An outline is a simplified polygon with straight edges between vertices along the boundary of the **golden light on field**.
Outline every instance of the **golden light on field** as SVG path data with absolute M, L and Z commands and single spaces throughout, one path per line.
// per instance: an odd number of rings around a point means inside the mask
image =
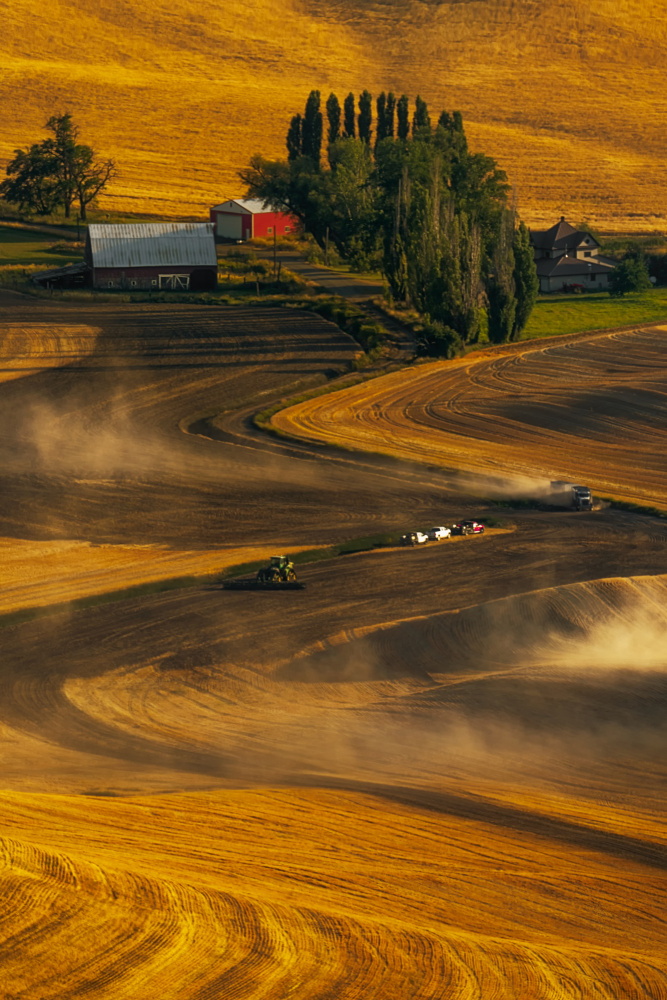
M 95 148 L 118 159 L 119 175 L 102 204 L 110 208 L 170 215 L 201 213 L 210 205 L 242 193 L 236 174 L 254 152 L 283 156 L 286 125 L 312 88 L 344 94 L 368 88 L 376 95 L 383 87 L 426 97 L 434 113 L 461 108 L 472 146 L 496 157 L 517 189 L 522 211 L 529 224 L 550 224 L 562 214 L 606 228 L 628 230 L 664 228 L 667 217 L 667 184 L 663 171 L 666 106 L 662 71 L 667 53 L 667 2 L 601 1 L 574 4 L 561 0 L 521 3 L 510 0 L 425 4 L 404 0 L 390 5 L 362 0 L 306 0 L 202 2 L 95 5 L 83 0 L 67 8 L 19 0 L 6 13 L 1 44 L 4 74 L 0 87 L 5 113 L 0 124 L 0 157 L 6 160 L 14 148 L 35 140 L 49 115 L 69 108 Z
M 571 477 L 585 481 L 599 493 L 667 507 L 667 469 L 665 465 L 665 381 L 664 358 L 667 328 L 655 327 L 633 332 L 575 336 L 469 355 L 456 361 L 425 364 L 299 404 L 275 414 L 272 421 L 278 429 L 307 440 L 314 440 L 472 472 L 491 480 L 526 481 L 520 492 L 536 495 L 553 479 Z
M 23 609 L 51 605 L 175 578 L 214 575 L 241 563 L 267 560 L 273 551 L 270 547 L 248 547 L 206 551 L 179 551 L 148 545 L 98 545 L 70 540 L 45 542 L 0 538 L 0 614 Z
M 94 308 L 3 293 L 0 423 L 0 611 L 47 606 L 49 615 L 0 622 L 0 993 L 3 998 L 134 1000 L 490 1000 L 665 1000 L 667 993 L 665 796 L 667 599 L 664 521 L 612 509 L 586 514 L 521 509 L 483 534 L 406 549 L 391 548 L 298 566 L 305 590 L 285 592 L 228 591 L 209 583 L 68 608 L 65 602 L 167 577 L 210 572 L 267 555 L 488 514 L 466 490 L 474 472 L 511 477 L 553 460 L 563 476 L 583 469 L 615 483 L 623 496 L 664 497 L 664 330 L 598 335 L 488 351 L 455 362 L 414 367 L 280 413 L 281 427 L 310 439 L 305 444 L 258 433 L 250 415 L 275 398 L 292 396 L 352 360 L 358 345 L 331 324 L 298 310 L 107 304 Z M 363 452 L 393 449 L 411 461 L 397 464 Z M 322 437 L 349 450 L 314 448 Z
M 551 846 L 540 833 L 510 831 L 467 817 L 454 818 L 359 794 L 269 789 L 259 792 L 232 792 L 124 800 L 2 795 L 1 804 L 7 836 L 0 861 L 4 887 L 14 901 L 9 927 L 21 944 L 5 964 L 5 988 L 16 993 L 26 988 L 25 966 L 35 969 L 29 980 L 45 999 L 93 989 L 98 997 L 171 998 L 212 996 L 273 998 L 324 995 L 442 1000 L 444 987 L 451 997 L 559 998 L 577 995 L 608 998 L 664 995 L 664 979 L 657 966 L 665 952 L 659 917 L 666 903 L 664 879 L 638 860 L 619 864 L 592 846 Z M 609 810 L 606 820 L 629 840 L 642 831 Z M 562 820 L 558 800 L 544 797 L 545 828 Z M 30 930 L 35 923 L 52 926 L 48 949 Z M 519 789 L 500 808 L 520 816 L 523 806 Z M 80 965 L 79 937 L 96 942 Z M 628 926 L 627 899 L 637 919 Z M 584 831 L 588 817 L 576 817 Z
M 0 323 L 0 341 L 2 345 L 2 360 L 0 370 L 0 383 L 31 374 L 39 370 L 65 366 L 80 360 L 94 351 L 99 329 L 78 324 L 71 326 Z

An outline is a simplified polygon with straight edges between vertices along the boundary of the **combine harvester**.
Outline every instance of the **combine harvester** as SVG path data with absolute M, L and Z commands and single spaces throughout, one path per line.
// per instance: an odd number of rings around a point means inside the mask
M 305 584 L 298 582 L 292 561 L 284 554 L 270 557 L 269 565 L 260 569 L 255 578 L 245 578 L 228 580 L 223 582 L 223 588 L 233 590 L 298 590 L 305 589 Z

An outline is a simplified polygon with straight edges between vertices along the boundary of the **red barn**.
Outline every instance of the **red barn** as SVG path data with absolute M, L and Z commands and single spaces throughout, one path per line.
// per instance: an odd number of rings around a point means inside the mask
M 254 238 L 271 238 L 293 233 L 301 228 L 299 221 L 290 214 L 273 210 L 262 201 L 251 199 L 235 199 L 224 202 L 210 209 L 210 219 L 213 224 L 216 237 L 239 241 L 244 241 Z
M 162 289 L 204 291 L 215 289 L 217 282 L 217 260 L 213 229 L 210 223 L 149 223 L 145 224 L 92 224 L 88 226 L 84 259 L 92 276 L 92 284 L 94 288 L 134 289 Z

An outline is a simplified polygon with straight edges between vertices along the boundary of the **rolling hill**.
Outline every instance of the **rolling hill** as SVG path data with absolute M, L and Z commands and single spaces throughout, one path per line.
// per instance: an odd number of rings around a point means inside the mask
M 496 157 L 515 185 L 523 215 L 531 225 L 549 224 L 560 214 L 610 230 L 657 230 L 667 221 L 667 182 L 662 168 L 666 103 L 662 75 L 667 49 L 667 0 L 647 6 L 636 0 L 569 2 L 565 0 L 391 0 L 278 0 L 177 2 L 122 0 L 55 2 L 45 7 L 36 0 L 15 0 L 2 23 L 0 92 L 4 110 L 0 127 L 0 162 L 5 163 L 14 148 L 39 138 L 46 117 L 69 108 L 96 149 L 117 159 L 120 171 L 102 207 L 168 215 L 199 214 L 211 203 L 242 193 L 236 174 L 254 152 L 281 156 L 288 117 L 300 109 L 311 87 L 344 95 L 367 87 L 376 95 L 383 87 L 426 97 L 433 110 L 461 108 L 472 146 Z
M 494 514 L 465 492 L 467 460 L 484 463 L 495 448 L 496 474 L 512 472 L 506 441 L 513 440 L 521 463 L 550 455 L 569 474 L 578 427 L 596 444 L 620 490 L 636 489 L 664 492 L 664 335 L 657 330 L 497 348 L 449 365 L 425 364 L 364 383 L 356 423 L 348 421 L 351 389 L 319 398 L 334 408 L 329 424 L 381 450 L 377 436 L 392 437 L 405 463 L 258 435 L 243 415 L 351 358 L 358 346 L 332 323 L 298 310 L 200 307 L 175 303 L 87 304 L 2 292 L 0 305 L 10 319 L 0 324 L 0 900 L 0 997 L 4 1000 L 415 1000 L 667 1000 L 665 787 L 667 738 L 665 521 L 608 508 L 588 514 L 527 509 L 482 535 L 408 549 L 390 548 L 301 565 L 302 592 L 231 592 L 207 580 L 178 589 L 119 595 L 120 588 L 173 573 L 203 574 L 232 563 L 406 528 Z M 430 469 L 410 445 L 419 424 Z M 280 411 L 296 432 L 308 409 Z

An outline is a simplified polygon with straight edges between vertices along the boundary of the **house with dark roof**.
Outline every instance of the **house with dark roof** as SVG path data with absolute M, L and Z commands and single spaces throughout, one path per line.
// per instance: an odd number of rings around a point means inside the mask
M 530 236 L 533 248 L 541 292 L 570 290 L 574 286 L 588 291 L 608 290 L 610 276 L 616 262 L 599 256 L 600 243 L 590 233 L 574 229 L 562 216 L 560 221 L 549 229 L 541 231 L 531 231 Z

